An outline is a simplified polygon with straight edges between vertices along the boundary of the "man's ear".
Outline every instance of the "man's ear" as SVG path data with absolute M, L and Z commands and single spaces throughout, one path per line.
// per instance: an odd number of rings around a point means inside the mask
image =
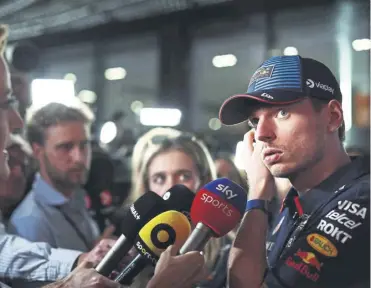
M 39 144 L 34 142 L 34 143 L 31 144 L 32 149 L 34 157 L 37 159 L 39 159 L 39 158 L 43 152 L 44 151 L 44 147 L 43 146 Z
M 328 131 L 331 132 L 336 132 L 341 126 L 343 122 L 343 113 L 342 109 L 341 104 L 339 101 L 335 100 L 331 100 L 328 104 Z

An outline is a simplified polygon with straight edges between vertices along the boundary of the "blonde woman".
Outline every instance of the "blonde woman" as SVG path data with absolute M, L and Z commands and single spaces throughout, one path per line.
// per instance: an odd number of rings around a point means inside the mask
M 211 156 L 204 143 L 191 134 L 181 132 L 177 130 L 168 128 L 155 128 L 143 135 L 138 141 L 134 148 L 132 160 L 132 188 L 130 198 L 133 202 L 143 194 L 152 191 L 162 196 L 167 190 L 176 184 L 182 184 L 186 186 L 191 190 L 195 192 L 204 185 L 212 180 L 216 179 L 216 170 Z M 211 276 L 221 249 L 224 247 L 224 238 L 214 238 L 208 242 L 204 250 L 205 260 Z M 206 284 L 202 287 L 213 287 Z

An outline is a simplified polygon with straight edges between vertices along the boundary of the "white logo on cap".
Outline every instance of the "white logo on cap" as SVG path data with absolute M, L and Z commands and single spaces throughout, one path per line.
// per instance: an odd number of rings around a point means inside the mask
M 306 85 L 310 88 L 314 88 L 314 84 L 315 85 L 313 80 L 309 79 L 306 80 Z
M 262 93 L 261 96 L 266 98 L 273 99 L 274 99 L 272 96 L 266 93 Z
M 321 89 L 325 91 L 329 91 L 332 94 L 334 94 L 334 88 L 331 87 L 325 84 L 323 84 L 319 82 L 314 82 L 313 80 L 309 79 L 306 80 L 306 85 L 310 88 L 314 88 L 316 87 Z

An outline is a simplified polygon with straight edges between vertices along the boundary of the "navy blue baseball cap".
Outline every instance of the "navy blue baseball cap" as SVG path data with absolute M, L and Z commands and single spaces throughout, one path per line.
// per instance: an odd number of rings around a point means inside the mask
M 226 125 L 234 125 L 246 121 L 251 113 L 251 108 L 260 103 L 264 103 L 270 105 L 284 105 L 297 102 L 307 97 L 311 97 L 329 101 L 333 99 L 338 100 L 341 104 L 342 96 L 338 82 L 328 67 L 322 63 L 313 59 L 296 56 L 275 56 L 263 62 L 253 75 L 248 86 L 247 92 L 243 94 L 239 94 L 229 97 L 222 105 L 219 112 L 219 118 L 222 123 Z

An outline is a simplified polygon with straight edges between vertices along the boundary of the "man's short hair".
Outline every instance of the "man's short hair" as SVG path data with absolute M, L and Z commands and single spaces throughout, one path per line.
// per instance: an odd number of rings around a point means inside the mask
M 323 108 L 323 106 L 327 105 L 329 101 L 324 100 L 315 98 L 311 97 L 313 98 L 309 98 L 315 111 L 318 112 Z M 343 120 L 341 125 L 338 130 L 338 135 L 341 142 L 344 142 L 345 140 L 345 124 L 344 120 Z
M 63 104 L 57 103 L 51 103 L 37 110 L 29 119 L 27 123 L 26 132 L 26 137 L 30 144 L 36 143 L 40 145 L 43 145 L 45 141 L 45 133 L 48 128 L 62 123 L 71 122 L 82 122 L 89 125 L 91 124 L 91 117 L 82 109 L 67 106 Z

